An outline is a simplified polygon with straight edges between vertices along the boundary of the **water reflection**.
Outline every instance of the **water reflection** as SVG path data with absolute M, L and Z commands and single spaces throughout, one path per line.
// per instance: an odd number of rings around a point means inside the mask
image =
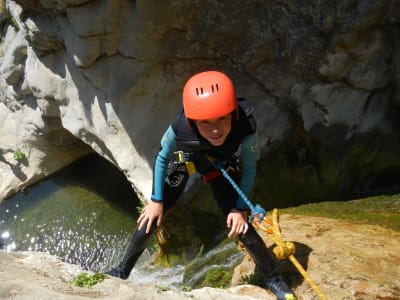
M 103 272 L 120 260 L 131 232 L 136 223 L 138 200 L 126 179 L 112 164 L 97 156 L 88 156 L 70 166 L 47 179 L 21 193 L 16 195 L 0 204 L 0 247 L 7 250 L 21 250 L 40 251 L 61 257 L 67 262 L 80 265 L 85 269 L 97 272 Z

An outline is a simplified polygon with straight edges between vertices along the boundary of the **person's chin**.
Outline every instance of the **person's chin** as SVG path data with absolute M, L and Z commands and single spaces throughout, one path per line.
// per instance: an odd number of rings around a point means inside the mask
M 214 146 L 219 146 L 223 144 L 225 140 L 225 138 L 214 139 L 210 138 L 207 140 Z

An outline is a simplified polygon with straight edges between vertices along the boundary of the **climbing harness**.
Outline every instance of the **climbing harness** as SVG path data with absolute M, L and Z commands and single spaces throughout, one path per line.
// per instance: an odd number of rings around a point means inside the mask
M 195 173 L 196 171 L 194 164 L 191 160 L 190 162 L 190 154 L 180 150 L 174 152 L 174 161 L 175 161 L 179 164 L 184 163 L 188 172 L 189 176 Z
M 294 255 L 296 249 L 294 243 L 290 242 L 284 241 L 281 234 L 281 229 L 279 223 L 279 214 L 276 208 L 273 211 L 272 216 L 272 220 L 267 218 L 265 215 L 265 210 L 258 204 L 254 206 L 244 193 L 240 189 L 236 183 L 223 168 L 220 168 L 222 175 L 227 179 L 242 198 L 251 211 L 250 221 L 254 227 L 266 232 L 269 237 L 276 245 L 273 250 L 275 257 L 280 260 L 289 259 L 313 289 L 320 299 L 325 300 L 328 298 L 323 294 L 315 283 L 297 260 Z

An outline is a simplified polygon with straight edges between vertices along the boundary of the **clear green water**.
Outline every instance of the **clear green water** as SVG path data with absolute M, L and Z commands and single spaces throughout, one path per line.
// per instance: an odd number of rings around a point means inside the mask
M 111 164 L 98 156 L 94 155 L 84 158 L 36 185 L 0 203 L 0 247 L 9 250 L 23 251 L 28 250 L 46 252 L 60 257 L 67 262 L 77 264 L 88 270 L 96 272 L 103 272 L 120 260 L 132 232 L 136 225 L 138 200 L 130 185 L 122 174 Z
M 105 272 L 120 262 L 124 255 L 127 244 L 136 225 L 138 214 L 137 208 L 140 204 L 134 192 L 124 176 L 111 163 L 93 154 L 80 160 L 68 167 L 20 193 L 0 203 L 0 248 L 6 249 L 10 251 L 34 251 L 45 252 L 59 257 L 66 262 L 79 265 L 84 269 L 96 272 Z M 150 262 L 154 260 L 154 250 L 151 245 L 140 258 L 131 273 L 130 280 L 136 283 L 148 284 L 161 282 L 166 286 L 182 286 L 184 266 L 178 265 L 171 268 L 164 268 L 160 266 L 154 266 Z M 212 253 L 216 255 L 225 249 L 214 249 Z M 198 274 L 195 273 L 187 276 L 189 280 Z M 231 257 L 225 259 L 230 262 Z

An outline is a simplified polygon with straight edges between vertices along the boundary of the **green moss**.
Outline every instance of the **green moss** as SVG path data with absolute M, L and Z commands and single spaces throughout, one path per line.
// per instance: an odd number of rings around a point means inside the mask
M 11 19 L 11 23 L 15 28 L 18 32 L 20 29 L 19 25 L 17 21 L 13 16 Z
M 400 194 L 388 195 L 375 196 L 343 202 L 325 202 L 301 205 L 297 207 L 288 208 L 283 210 L 286 213 L 308 215 L 326 217 L 347 220 L 360 223 L 375 225 L 379 225 L 396 231 L 400 231 Z
M 218 245 L 222 238 L 221 231 L 225 230 L 224 217 L 208 212 L 189 209 L 185 206 L 177 204 L 168 213 L 161 226 L 162 236 L 169 238 L 160 241 L 160 250 L 159 255 L 156 259 L 155 264 L 165 266 L 173 266 L 179 264 L 185 264 L 213 248 Z
M 180 290 L 184 292 L 188 292 L 192 291 L 192 288 L 187 286 L 182 286 L 181 285 Z
M 249 284 L 254 285 L 261 286 L 265 285 L 265 279 L 263 275 L 260 272 L 256 272 L 250 275 L 242 276 L 240 280 L 242 284 Z
M 294 128 L 293 132 L 286 137 L 286 142 L 280 144 L 271 145 L 269 152 L 259 160 L 258 181 L 255 186 L 254 197 L 266 209 L 290 207 L 306 203 L 312 203 L 329 200 L 333 201 L 354 199 L 356 191 L 358 197 L 363 193 L 367 195 L 384 191 L 396 191 L 400 174 L 400 158 L 398 154 L 400 145 L 390 137 L 377 132 L 353 135 L 351 138 L 347 138 L 348 128 L 341 126 L 331 126 L 330 130 L 325 127 L 321 136 L 322 129 L 314 128 L 311 133 L 297 132 Z
M 17 161 L 22 161 L 20 160 L 24 159 L 25 155 L 20 149 L 16 149 L 18 150 L 15 150 L 13 154 L 13 158 Z
M 226 288 L 230 286 L 231 280 L 233 274 L 233 270 L 231 269 L 226 269 L 218 267 L 216 267 L 211 269 L 207 272 L 203 281 L 201 284 L 202 288 L 206 286 L 211 287 Z
M 230 240 L 224 240 L 215 250 L 211 251 L 189 263 L 185 268 L 183 281 L 185 285 L 191 286 L 194 288 L 198 288 L 206 286 L 217 287 L 224 287 L 229 286 L 233 272 L 234 267 L 240 262 L 242 255 L 239 251 L 236 244 Z
M 107 276 L 104 274 L 97 273 L 92 275 L 88 275 L 87 273 L 83 272 L 78 275 L 68 283 L 71 285 L 80 287 L 91 288 L 98 283 L 102 282 Z
M 170 290 L 170 288 L 166 286 L 162 286 L 156 285 L 157 293 L 162 293 Z

